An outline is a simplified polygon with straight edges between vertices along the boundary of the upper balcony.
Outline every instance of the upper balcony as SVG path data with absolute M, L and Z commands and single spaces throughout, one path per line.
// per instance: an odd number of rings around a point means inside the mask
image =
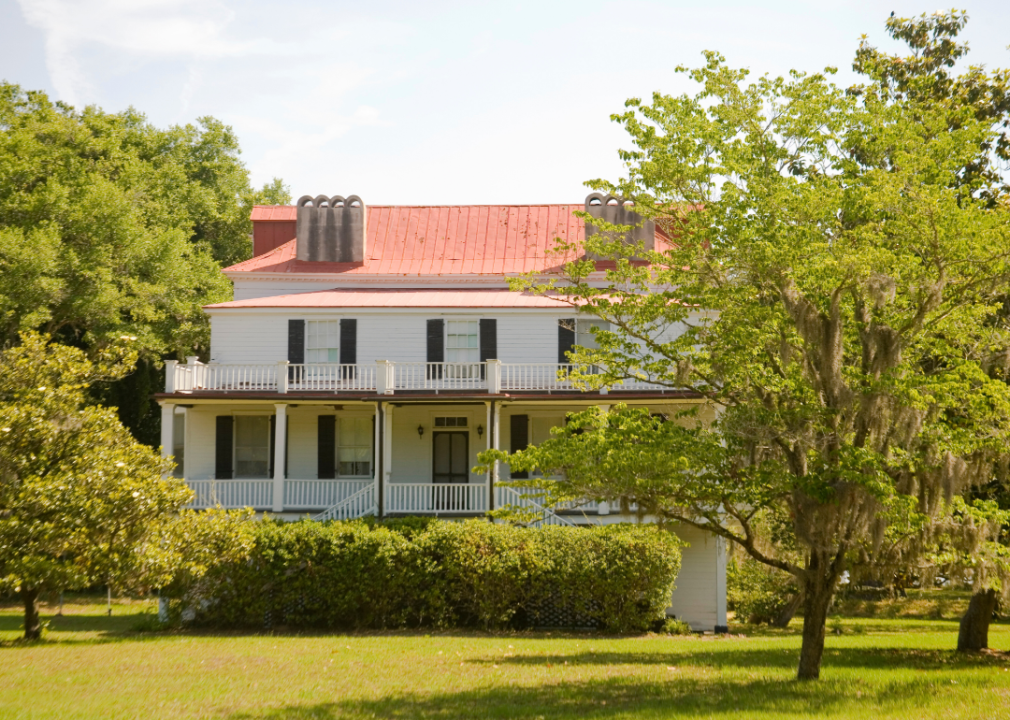
M 372 364 L 292 364 L 286 361 L 269 364 L 204 364 L 191 357 L 186 365 L 166 360 L 166 393 L 261 393 L 320 392 L 390 395 L 405 392 L 521 393 L 526 392 L 580 392 L 569 376 L 579 367 L 572 364 L 542 363 L 503 363 L 496 360 L 462 363 L 438 362 L 396 362 L 380 360 Z M 646 379 L 626 379 L 599 392 L 662 392 L 669 389 Z

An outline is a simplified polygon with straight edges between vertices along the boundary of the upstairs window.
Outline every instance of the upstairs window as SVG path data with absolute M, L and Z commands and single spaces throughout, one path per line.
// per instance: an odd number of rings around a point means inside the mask
M 451 320 L 446 322 L 446 361 L 450 363 L 478 363 L 480 358 L 479 335 L 479 320 Z
M 371 417 L 343 417 L 339 419 L 338 430 L 337 458 L 338 462 L 338 473 L 340 477 L 371 477 L 373 426 Z
M 339 363 L 340 320 L 306 321 L 306 343 L 305 362 L 310 364 L 315 363 Z

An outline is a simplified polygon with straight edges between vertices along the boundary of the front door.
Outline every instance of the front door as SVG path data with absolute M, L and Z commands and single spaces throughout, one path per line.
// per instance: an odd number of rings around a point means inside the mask
M 467 490 L 463 488 L 439 487 L 440 484 L 465 484 L 469 482 L 469 459 L 468 448 L 469 432 L 456 432 L 434 431 L 433 436 L 433 482 L 437 485 L 433 490 L 433 504 L 435 510 L 467 510 Z

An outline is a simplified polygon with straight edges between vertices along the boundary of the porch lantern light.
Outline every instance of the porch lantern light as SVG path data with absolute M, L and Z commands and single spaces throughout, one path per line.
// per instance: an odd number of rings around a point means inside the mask
M 423 438 L 424 430 L 423 425 L 418 424 L 417 430 L 419 437 L 419 438 Z
M 476 429 L 478 434 L 478 437 L 481 438 L 483 434 L 484 430 L 483 425 L 479 424 Z

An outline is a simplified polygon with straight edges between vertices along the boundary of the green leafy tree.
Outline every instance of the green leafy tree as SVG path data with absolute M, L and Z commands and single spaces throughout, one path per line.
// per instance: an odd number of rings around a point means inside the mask
M 230 286 L 219 267 L 249 257 L 252 204 L 290 201 L 286 189 L 277 179 L 258 191 L 251 189 L 233 130 L 212 118 L 201 118 L 198 124 L 157 129 L 135 110 L 109 114 L 93 106 L 78 110 L 12 84 L 0 82 L 0 277 L 0 348 L 16 343 L 20 332 L 34 329 L 69 344 L 96 352 L 125 335 L 132 336 L 141 361 L 136 371 L 107 392 L 139 437 L 156 444 L 148 388 L 160 384 L 159 368 L 162 357 L 203 354 L 209 346 L 209 327 L 201 306 L 230 298 Z
M 995 301 L 1009 279 L 1010 235 L 1005 207 L 988 202 L 985 178 L 960 186 L 953 178 L 994 140 L 993 129 L 964 110 L 954 128 L 948 105 L 845 94 L 820 74 L 746 82 L 746 71 L 729 70 L 717 54 L 709 53 L 707 66 L 689 72 L 702 88 L 695 96 L 654 95 L 650 105 L 634 99 L 617 119 L 628 132 L 635 147 L 621 153 L 628 175 L 618 182 L 594 181 L 592 186 L 632 201 L 676 242 L 666 252 L 650 253 L 622 241 L 622 228 L 605 225 L 585 242 L 586 255 L 614 259 L 602 282 L 589 258 L 566 263 L 555 278 L 524 277 L 511 280 L 513 289 L 550 294 L 610 323 L 595 333 L 598 349 L 577 348 L 571 359 L 583 367 L 572 379 L 590 389 L 636 378 L 699 395 L 717 414 L 658 425 L 634 410 L 578 416 L 550 442 L 507 458 L 514 467 L 561 473 L 551 493 L 637 503 L 642 512 L 701 527 L 727 538 L 760 562 L 793 574 L 803 593 L 804 623 L 798 678 L 818 678 L 824 644 L 826 615 L 839 580 L 857 551 L 869 557 L 890 528 L 911 527 L 945 511 L 945 500 L 988 477 L 1010 434 L 1010 391 L 1003 379 L 1008 338 Z M 787 555 L 762 542 L 753 521 L 757 517 L 791 530 Z M 583 251 L 561 243 L 559 252 Z
M 111 344 L 91 360 L 79 349 L 49 342 L 44 336 L 26 332 L 21 343 L 0 353 L 0 589 L 18 593 L 24 604 L 25 639 L 40 638 L 38 602 L 42 593 L 87 587 L 101 582 L 124 590 L 169 584 L 177 573 L 199 573 L 210 561 L 191 539 L 195 534 L 205 541 L 208 535 L 235 539 L 234 551 L 243 550 L 238 515 L 218 514 L 201 517 L 177 512 L 192 496 L 182 481 L 168 476 L 173 463 L 133 439 L 117 419 L 113 410 L 88 404 L 88 388 L 93 382 L 120 377 L 129 370 L 136 353 Z M 222 545 L 202 541 L 199 547 L 214 548 Z

